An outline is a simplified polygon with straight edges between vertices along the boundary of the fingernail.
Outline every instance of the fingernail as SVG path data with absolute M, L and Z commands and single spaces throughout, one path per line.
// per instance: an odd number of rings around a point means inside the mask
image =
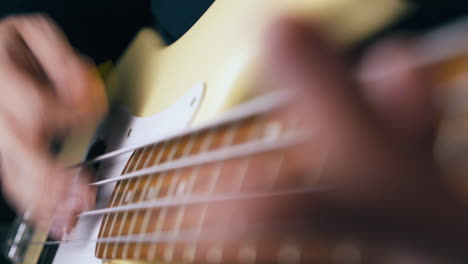
M 61 239 L 63 236 L 63 227 L 62 227 L 58 225 L 54 225 L 50 228 L 49 232 L 50 236 L 56 240 L 61 240 Z

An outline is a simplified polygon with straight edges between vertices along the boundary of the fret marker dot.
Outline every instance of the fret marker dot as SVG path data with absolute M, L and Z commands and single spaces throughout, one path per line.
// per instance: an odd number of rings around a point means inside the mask
M 151 199 L 155 198 L 157 192 L 156 187 L 151 187 L 148 192 L 146 197 L 147 199 Z
M 285 245 L 281 247 L 278 253 L 277 259 L 279 264 L 292 264 L 299 263 L 300 261 L 300 255 L 301 253 L 300 248 L 293 244 L 285 244 Z
M 186 186 L 186 182 L 185 181 L 181 181 L 178 185 L 177 187 L 176 194 L 178 196 L 182 195 L 185 190 Z
M 266 125 L 265 130 L 265 139 L 268 140 L 274 140 L 278 138 L 281 134 L 281 130 L 282 128 L 280 123 L 279 122 L 276 122 Z
M 124 201 L 126 202 L 124 203 L 128 203 L 132 200 L 133 196 L 133 192 L 134 191 L 130 190 L 126 193 L 125 197 Z

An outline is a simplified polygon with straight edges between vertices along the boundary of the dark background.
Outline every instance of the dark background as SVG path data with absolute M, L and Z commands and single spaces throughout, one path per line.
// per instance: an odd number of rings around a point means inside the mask
M 154 0 L 152 4 L 150 0 L 0 0 L 0 19 L 8 15 L 40 12 L 47 14 L 55 20 L 64 31 L 74 47 L 84 54 L 92 58 L 97 64 L 110 59 L 116 60 L 141 27 L 148 26 L 154 26 L 162 33 L 167 43 L 175 41 L 188 30 L 210 5 L 213 0 Z M 407 32 L 419 32 L 468 14 L 468 1 L 448 1 L 422 0 L 412 2 L 418 5 L 417 10 L 410 15 L 399 20 L 380 33 L 364 42 L 357 50 L 361 50 L 374 40 L 389 33 L 402 31 Z M 0 244 L 3 240 L 4 231 L 15 216 L 13 210 L 9 207 L 0 194 Z M 7 262 L 0 257 L 0 263 L 7 263 Z

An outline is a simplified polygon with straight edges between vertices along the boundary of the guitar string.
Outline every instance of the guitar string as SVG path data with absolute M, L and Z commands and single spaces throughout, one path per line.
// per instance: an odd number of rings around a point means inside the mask
M 174 173 L 170 179 L 170 183 L 168 187 L 166 195 L 166 199 L 170 199 L 173 195 L 174 187 L 174 180 L 179 178 L 180 170 L 175 170 Z M 158 214 L 157 224 L 156 226 L 157 230 L 160 230 L 164 224 L 165 221 L 167 216 L 167 208 L 162 208 L 159 215 Z M 180 142 L 176 142 L 174 150 L 168 159 L 168 160 L 172 160 L 175 156 L 177 151 L 178 151 L 182 144 Z M 191 150 L 192 144 L 187 143 L 182 149 L 182 157 L 184 157 L 189 154 L 186 152 Z M 167 172 L 165 172 L 160 175 L 159 176 L 159 182 L 162 184 L 166 178 L 168 178 Z M 157 198 L 161 192 L 161 186 L 164 186 L 160 185 L 158 189 L 158 193 L 155 198 Z M 147 251 L 149 251 L 148 256 L 152 252 L 151 248 Z M 151 245 L 154 246 L 156 245 Z
M 216 128 L 212 128 L 205 134 L 200 144 L 200 153 L 203 153 L 208 151 L 208 150 L 212 145 L 215 140 L 215 135 L 217 130 Z M 184 201 L 188 201 L 190 199 L 194 189 L 197 182 L 201 167 L 200 166 L 196 166 L 194 167 L 193 167 L 190 179 L 189 187 L 188 191 L 184 197 Z M 184 255 L 187 255 L 187 252 L 196 250 L 196 245 L 190 244 L 192 245 L 186 245 L 184 248 Z M 180 227 L 178 227 L 179 231 L 175 234 L 179 235 L 180 229 Z M 185 206 L 181 207 L 184 208 L 183 214 L 185 215 Z
M 205 130 L 211 127 L 218 126 L 236 121 L 247 117 L 264 113 L 274 110 L 288 102 L 292 99 L 292 94 L 286 89 L 272 92 L 268 94 L 259 96 L 247 102 L 233 108 L 227 112 L 219 119 L 200 126 L 195 126 L 186 130 L 164 136 L 156 140 L 119 149 L 70 166 L 66 169 L 74 169 L 110 159 L 141 148 L 169 140 Z M 442 49 L 434 49 L 434 45 L 431 45 L 434 36 L 428 34 L 427 39 L 422 38 L 417 44 L 420 50 L 429 50 L 430 56 L 423 57 L 411 65 L 409 65 L 405 68 L 393 69 L 382 74 L 382 76 L 373 76 L 379 78 L 395 75 L 402 72 L 429 66 L 464 55 L 467 51 L 466 45 L 458 44 L 454 47 Z M 366 83 L 371 81 L 375 81 L 375 78 L 369 80 L 367 76 L 363 76 L 356 74 L 356 81 Z M 463 31 L 460 25 L 457 31 Z M 468 24 L 466 21 L 463 25 Z M 467 41 L 459 41 L 464 43 Z
M 156 144 L 165 142 L 174 139 L 208 130 L 211 128 L 220 126 L 231 123 L 257 115 L 264 114 L 275 110 L 284 105 L 292 98 L 290 92 L 284 91 L 276 91 L 268 94 L 259 96 L 247 102 L 234 107 L 212 122 L 208 122 L 204 124 L 188 128 L 181 131 L 172 132 L 162 136 L 158 139 L 128 147 L 121 148 L 98 156 L 93 158 L 70 166 L 65 169 L 71 170 L 90 165 L 117 157 L 126 153 Z
M 308 138 L 305 132 L 298 132 L 293 135 L 289 134 L 283 136 L 274 141 L 268 139 L 268 138 L 256 140 L 235 145 L 236 146 L 226 147 L 194 155 L 188 157 L 166 162 L 159 164 L 133 172 L 123 174 L 119 176 L 111 178 L 90 183 L 90 185 L 99 186 L 119 181 L 144 176 L 149 174 L 165 172 L 166 171 L 205 164 L 225 160 L 266 152 L 289 147 L 302 143 Z
M 319 191 L 324 191 L 324 189 L 320 190 L 320 188 L 316 188 L 312 189 L 310 188 L 306 190 L 298 190 L 282 192 L 258 194 L 258 193 L 253 194 L 249 195 L 236 195 L 228 197 L 229 196 L 221 197 L 210 197 L 210 199 L 191 199 L 188 203 L 186 198 L 184 198 L 185 203 L 183 202 L 176 203 L 177 201 L 172 200 L 173 203 L 172 206 L 187 204 L 198 203 L 204 203 L 237 199 L 243 199 L 265 197 L 269 197 L 277 195 L 291 195 L 297 193 L 302 193 L 314 191 L 314 192 Z M 109 238 L 100 239 L 102 240 L 89 240 L 89 242 L 95 241 L 96 242 L 123 242 L 128 243 L 132 241 L 131 237 L 124 237 L 120 236 L 115 239 L 105 240 Z M 44 245 L 50 244 L 55 245 L 60 242 L 67 243 L 83 243 L 87 241 L 80 240 L 82 241 L 77 241 L 63 240 L 65 241 L 47 242 Z M 116 208 L 108 208 L 113 209 L 115 213 L 123 208 Z M 151 206 L 143 206 L 142 209 L 149 208 Z M 141 241 L 141 234 L 139 234 L 139 241 Z M 160 204 L 157 206 L 164 206 L 164 204 Z M 170 206 L 170 204 L 166 204 L 166 206 Z M 106 213 L 105 211 L 101 213 Z M 118 239 L 121 238 L 121 241 Z
M 74 169 L 82 166 L 87 165 L 112 158 L 131 151 L 136 150 L 143 147 L 152 145 L 167 140 L 171 138 L 176 138 L 185 134 L 180 132 L 178 135 L 173 135 L 165 139 L 161 139 L 153 142 L 118 150 L 99 156 L 91 160 L 69 167 L 69 169 Z M 250 115 L 253 115 L 261 113 L 261 106 L 259 109 L 251 111 L 245 111 L 244 114 L 246 115 L 238 115 L 232 114 L 223 120 L 220 120 L 216 123 L 212 124 L 208 124 L 207 127 L 212 126 L 220 125 L 226 123 L 231 122 L 235 120 L 242 119 Z M 265 100 L 266 102 L 270 101 L 270 103 L 265 104 L 263 110 L 266 112 L 271 110 L 278 106 L 277 102 L 272 104 L 270 100 Z M 444 59 L 451 57 L 455 57 L 458 53 L 453 53 L 455 54 L 450 54 L 440 58 L 434 61 L 431 61 L 430 64 L 433 64 Z M 190 133 L 194 131 L 200 131 L 206 128 L 202 127 L 195 128 L 191 131 L 187 131 L 186 133 Z M 257 104 L 258 101 L 254 103 Z
M 177 173 L 177 178 L 175 177 L 174 176 L 171 180 L 171 185 L 175 188 L 173 196 L 184 197 L 189 196 L 191 193 L 184 194 L 185 186 L 185 181 L 183 178 L 179 183 L 180 175 L 181 171 L 179 170 L 175 173 Z M 186 149 L 184 150 L 183 157 L 191 155 L 190 154 L 190 152 L 192 152 L 195 145 L 195 139 L 197 135 L 192 135 L 188 140 Z M 177 224 L 183 220 L 179 219 L 184 216 L 184 212 L 182 212 L 182 211 L 183 206 L 179 211 L 176 220 L 175 226 L 173 232 L 175 236 L 180 230 L 180 226 Z M 152 248 L 149 248 L 147 255 L 150 259 L 153 257 L 149 256 L 157 252 L 151 252 Z M 171 259 L 173 254 L 173 249 L 171 246 L 171 252 L 170 250 Z M 164 253 L 165 257 L 168 253 L 167 252 L 168 248 L 166 246 L 166 252 Z M 171 192 L 171 188 L 169 188 L 169 195 Z
M 109 159 L 116 156 L 132 151 L 145 146 L 155 144 L 156 142 L 152 143 L 150 143 L 139 146 L 137 146 L 126 149 L 116 150 L 118 151 L 108 153 L 104 155 L 102 155 L 90 161 L 85 162 L 71 167 L 72 168 L 80 167 L 84 165 L 86 165 L 104 160 Z M 450 55 L 454 56 L 453 54 Z
M 289 146 L 296 142 L 293 140 L 275 140 L 277 141 L 267 140 L 266 144 L 260 145 L 255 144 L 251 145 L 246 148 L 239 148 L 237 152 L 233 153 L 228 150 L 224 150 L 221 154 L 212 154 L 207 156 L 203 156 L 195 161 L 207 161 L 225 160 L 231 158 L 239 157 L 243 157 L 267 151 L 284 148 L 285 146 Z M 138 175 L 133 177 L 139 177 L 145 175 L 150 175 L 155 173 L 154 169 L 161 169 L 157 164 L 156 166 L 148 168 L 154 171 L 142 173 L 138 173 Z M 81 213 L 80 216 L 93 214 L 95 212 L 99 212 L 105 209 L 95 209 L 87 211 Z M 188 160 L 188 162 L 191 162 L 193 166 L 202 164 L 203 163 L 193 162 L 193 160 Z M 184 162 L 184 159 L 179 161 L 175 161 L 174 163 L 179 162 Z M 112 210 L 109 207 L 107 210 Z M 209 158 L 207 159 L 203 157 Z
M 75 244 L 98 243 L 150 243 L 156 243 L 172 241 L 177 241 L 188 240 L 190 239 L 180 237 L 187 237 L 192 236 L 194 240 L 199 230 L 194 229 L 192 230 L 181 230 L 178 236 L 173 236 L 173 230 L 166 231 L 162 232 L 143 234 L 135 234 L 119 236 L 100 238 L 85 240 L 64 240 L 58 241 L 36 242 L 30 242 L 29 245 L 54 246 L 64 244 Z M 213 230 L 211 231 L 206 231 L 206 233 L 214 232 L 212 233 L 216 235 L 217 231 Z
M 308 194 L 312 194 L 320 192 L 328 192 L 334 189 L 330 187 L 316 187 L 312 188 L 299 188 L 283 191 L 273 191 L 261 193 L 241 194 L 228 195 L 216 197 L 202 197 L 188 201 L 185 199 L 181 199 L 175 203 L 174 203 L 169 206 L 177 206 L 204 203 L 221 202 L 228 201 L 245 199 L 264 198 L 268 198 L 282 196 L 287 196 Z M 31 245 L 55 245 L 62 244 L 85 243 L 97 242 L 108 243 L 123 243 L 131 241 L 141 242 L 145 240 L 137 240 L 137 238 L 141 238 L 143 234 L 134 234 L 130 235 L 85 240 L 66 240 L 43 242 L 30 242 Z M 156 204 L 155 207 L 132 208 L 131 210 L 147 209 L 156 207 Z M 158 204 L 159 207 L 168 206 L 163 204 Z M 167 233 L 173 233 L 172 229 Z M 198 228 L 192 231 L 197 232 Z M 134 236 L 135 240 L 130 239 Z M 194 233 L 196 236 L 198 233 Z
M 123 198 L 122 202 L 125 203 L 131 203 L 134 197 L 135 193 L 136 192 L 132 189 L 137 187 L 139 183 L 142 179 L 141 178 L 137 178 L 133 183 L 133 187 L 134 188 L 130 187 L 131 183 L 131 180 L 129 180 L 127 187 L 122 194 Z M 124 212 L 124 214 L 122 218 L 119 222 L 117 227 L 117 236 L 120 236 L 124 230 L 125 223 L 127 219 L 129 212 Z M 146 151 L 148 151 L 148 147 L 143 147 L 140 151 L 139 155 L 132 169 L 132 171 L 138 170 L 138 169 Z M 117 257 L 116 256 L 118 247 L 114 245 L 112 253 L 113 258 Z
M 144 197 L 146 193 L 146 186 L 149 185 L 150 181 L 149 179 L 147 182 L 143 181 L 143 178 L 140 178 L 138 183 L 139 185 L 136 184 L 136 189 L 142 188 L 142 191 L 137 193 L 134 197 L 137 201 L 134 202 L 140 202 L 144 201 Z M 154 152 L 158 145 L 153 145 L 147 152 L 144 162 L 140 168 L 144 168 L 148 166 L 149 161 L 151 160 L 152 154 L 154 154 Z M 141 212 L 134 212 L 134 213 L 131 220 L 130 221 L 130 225 L 128 233 L 130 234 L 134 233 L 134 231 L 137 226 L 137 219 Z M 123 258 L 127 258 L 127 254 L 129 247 L 129 243 L 125 243 L 123 251 L 122 249 L 122 254 Z M 143 183 L 143 187 L 138 187 L 142 185 Z M 149 178 L 152 179 L 151 175 Z
M 142 150 L 140 149 L 135 152 L 133 158 L 129 161 L 129 165 L 126 169 L 126 173 L 134 170 L 136 164 L 141 156 Z M 116 220 L 117 222 L 118 215 L 114 213 L 115 214 L 109 214 L 109 218 L 111 218 L 112 219 L 110 223 L 108 234 L 112 234 L 114 231 Z M 122 196 L 115 195 L 113 200 L 116 205 L 117 206 L 121 206 L 123 201 L 124 201 L 124 197 Z M 129 186 L 131 180 L 129 179 L 120 182 L 120 185 L 124 185 L 123 189 L 123 193 L 125 194 Z M 102 255 L 106 256 L 109 249 L 109 245 L 108 243 L 105 245 L 103 245 L 104 249 Z M 107 225 L 102 226 L 107 228 Z M 110 205 L 113 206 L 113 204 Z
M 68 169 L 75 169 L 83 166 L 87 166 L 94 163 L 110 159 L 135 150 L 148 146 L 195 133 L 214 127 L 244 119 L 253 116 L 272 111 L 283 105 L 291 99 L 291 94 L 284 91 L 276 91 L 276 92 L 258 97 L 246 103 L 234 108 L 219 119 L 213 122 L 187 129 L 187 130 L 172 134 L 151 142 L 120 149 L 99 156 L 90 160 L 68 167 Z M 416 68 L 429 65 L 434 64 L 445 59 L 449 59 L 462 54 L 462 51 L 457 51 L 449 54 L 445 54 L 434 59 L 426 61 L 416 65 Z M 108 180 L 92 183 L 95 185 L 104 184 L 110 182 L 120 180 L 124 178 L 113 178 Z M 370 81 L 362 79 L 361 81 Z M 403 71 L 403 68 L 398 70 Z M 394 74 L 393 72 L 389 74 Z
M 264 148 L 258 146 L 265 142 L 263 141 L 265 140 L 261 140 L 258 142 L 250 142 L 247 144 L 239 147 L 240 152 L 239 153 L 235 153 L 236 148 L 230 149 L 225 149 L 223 150 L 226 155 L 215 155 L 222 160 L 235 157 L 239 155 L 244 156 L 251 154 L 254 154 L 263 151 L 267 151 L 275 148 L 279 148 L 284 147 L 281 141 L 273 141 L 277 143 L 275 144 L 265 144 Z M 247 197 L 237 196 L 239 197 L 231 197 L 231 199 L 235 198 L 239 199 L 240 198 L 249 198 Z M 287 139 L 285 146 L 290 145 L 290 144 Z M 204 160 L 205 162 L 209 162 L 210 161 L 209 157 L 207 157 L 209 158 Z M 152 171 L 154 172 L 145 172 L 148 174 L 154 173 L 157 171 Z M 249 148 L 250 150 L 254 149 L 255 146 L 255 151 L 251 152 L 249 152 Z M 224 197 L 223 199 L 229 199 L 228 197 Z M 216 153 L 209 153 L 212 154 L 219 154 L 215 152 Z M 195 163 L 191 165 L 199 165 Z M 169 167 L 165 169 L 170 169 L 170 167 Z M 125 175 L 123 176 L 127 176 L 129 175 Z M 203 162 L 203 159 L 201 161 Z M 133 175 L 136 176 L 138 175 Z M 119 180 L 121 179 L 116 179 Z M 202 202 L 204 201 L 199 201 Z
M 212 169 L 210 175 L 210 179 L 208 185 L 208 190 L 205 190 L 204 193 L 206 195 L 211 195 L 214 191 L 217 182 L 224 164 L 223 160 L 216 163 Z M 197 232 L 196 236 L 198 237 L 201 235 L 203 227 L 206 223 L 206 216 L 209 209 L 209 203 L 204 203 L 202 209 L 201 207 L 200 213 L 198 217 L 198 221 L 196 225 L 197 226 L 196 230 Z M 231 146 L 234 142 L 236 135 L 239 130 L 239 125 L 240 124 L 236 123 L 231 125 L 229 131 L 225 136 L 222 143 L 223 147 L 227 147 Z M 197 245 L 192 243 L 191 248 L 189 248 L 194 250 L 193 253 L 195 253 L 197 249 Z M 193 261 L 194 254 L 193 256 L 192 254 L 190 262 L 194 262 Z
M 165 152 L 162 152 L 160 156 L 160 160 L 164 159 L 165 158 L 168 160 L 170 160 L 175 156 L 176 152 L 179 147 L 180 142 L 176 142 L 173 144 L 172 145 L 170 141 L 168 144 L 171 147 L 168 149 L 168 153 L 166 158 L 164 155 Z M 165 177 L 165 173 L 158 175 L 158 181 L 159 187 L 157 188 L 159 193 L 160 187 L 160 185 Z M 114 248 L 117 248 L 116 244 L 115 246 L 114 244 Z M 114 253 L 113 258 L 116 258 Z M 105 256 L 104 254 L 103 256 Z
M 159 193 L 159 188 L 155 187 L 156 186 L 151 186 L 153 179 L 158 176 L 154 174 L 150 174 L 152 175 L 148 179 L 142 194 L 143 195 L 143 199 L 149 199 L 155 197 L 157 197 L 157 193 Z M 144 213 L 142 225 L 140 230 L 145 230 L 148 228 L 150 219 L 152 214 L 152 210 L 145 210 Z M 169 144 L 170 143 L 166 142 L 162 145 L 162 149 L 160 149 L 154 160 L 152 164 L 159 164 L 162 158 L 162 156 L 164 152 Z M 138 244 L 134 251 L 134 256 L 137 257 L 140 255 L 142 249 L 141 244 Z M 144 232 L 140 232 L 140 233 L 143 237 Z M 157 184 L 159 184 L 159 177 L 158 180 Z M 173 146 L 168 150 L 170 151 Z
M 214 245 L 211 245 L 206 254 L 206 260 L 210 263 L 221 263 L 223 256 L 223 250 L 226 246 L 222 240 L 218 240 Z M 255 139 L 256 133 L 260 131 L 261 122 L 259 117 L 256 117 L 251 125 L 247 124 L 247 131 L 245 140 L 250 141 Z M 224 228 L 219 228 L 219 235 L 225 237 L 229 231 L 229 224 L 233 217 L 234 209 L 231 207 L 227 207 L 224 212 L 226 219 L 224 223 Z M 208 194 L 213 194 L 214 191 L 221 175 L 222 166 L 224 161 L 221 161 L 216 168 L 217 172 L 212 177 Z M 235 138 L 240 136 L 244 140 L 242 133 L 236 134 L 239 130 L 239 124 L 235 124 L 226 143 L 227 146 L 231 146 L 235 142 Z M 208 210 L 210 203 L 205 203 L 203 209 L 203 215 L 198 226 L 198 235 L 199 239 L 202 235 L 204 222 L 206 222 L 205 217 L 206 213 Z M 244 168 L 248 167 L 251 157 L 252 156 L 246 156 L 244 160 L 239 165 Z M 241 186 L 243 182 L 245 174 L 247 173 L 247 169 L 240 174 L 232 177 L 241 178 L 239 181 Z M 232 193 L 239 195 L 241 191 Z M 195 242 L 195 250 L 197 245 Z
M 108 222 L 111 220 L 109 219 L 114 217 L 114 215 L 112 215 L 108 214 L 108 215 L 103 216 L 103 221 L 102 219 L 103 226 L 100 228 L 99 235 L 104 235 L 106 232 L 106 230 L 110 230 L 107 228 L 111 226 L 108 226 Z M 130 166 L 132 161 L 133 161 L 135 154 L 136 156 L 136 151 L 131 154 L 131 155 L 126 164 L 122 172 L 122 173 L 126 173 Z M 101 253 L 101 249 L 103 251 L 102 254 L 103 254 L 107 252 L 107 248 L 100 244 L 98 244 L 97 247 L 96 252 Z M 123 182 L 117 182 L 116 186 L 114 188 L 116 192 L 119 192 L 123 184 Z M 113 196 L 110 202 L 110 206 L 114 206 L 116 202 L 117 196 Z
M 27 244 L 31 246 L 55 246 L 65 244 L 112 243 L 124 244 L 127 243 L 136 243 L 140 244 L 149 243 L 157 243 L 183 241 L 218 241 L 221 239 L 233 239 L 242 238 L 238 234 L 246 235 L 244 234 L 255 235 L 274 226 L 275 234 L 281 234 L 281 232 L 303 232 L 307 227 L 303 225 L 286 227 L 280 223 L 271 222 L 267 224 L 261 223 L 250 224 L 247 231 L 244 226 L 232 226 L 229 228 L 227 233 L 220 232 L 221 227 L 211 227 L 202 229 L 203 236 L 200 236 L 198 228 L 184 230 L 180 230 L 178 234 L 174 235 L 174 230 L 169 230 L 161 232 L 148 233 L 144 234 L 133 234 L 100 238 L 52 241 L 41 242 L 33 241 Z M 11 245 L 19 245 L 15 243 Z
M 262 192 L 238 194 L 234 194 L 214 196 L 204 196 L 206 195 L 192 196 L 187 202 L 185 199 L 177 200 L 165 198 L 157 200 L 148 201 L 119 206 L 111 207 L 84 212 L 76 216 L 80 217 L 85 217 L 96 216 L 108 213 L 123 212 L 133 210 L 139 210 L 153 208 L 175 207 L 176 206 L 216 202 L 235 200 L 240 200 L 265 197 L 286 195 L 303 193 L 308 192 L 319 192 L 328 191 L 333 188 L 329 186 L 321 186 L 319 187 L 310 188 L 302 189 L 304 188 L 270 192 Z

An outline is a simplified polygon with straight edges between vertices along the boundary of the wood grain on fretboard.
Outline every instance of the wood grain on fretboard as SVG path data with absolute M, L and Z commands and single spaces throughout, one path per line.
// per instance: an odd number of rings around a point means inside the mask
M 254 236 L 243 236 L 242 240 L 234 234 L 226 235 L 234 229 L 245 230 L 246 226 L 263 225 L 266 218 L 276 219 L 276 212 L 263 212 L 256 216 L 252 216 L 251 212 L 261 212 L 266 199 L 279 205 L 284 197 L 268 197 L 235 198 L 236 194 L 257 194 L 300 189 L 321 185 L 317 175 L 304 175 L 300 177 L 282 177 L 281 170 L 287 169 L 289 163 L 287 154 L 288 148 L 272 151 L 194 166 L 176 169 L 154 174 L 118 181 L 109 202 L 109 208 L 149 201 L 181 201 L 176 204 L 137 210 L 108 213 L 104 215 L 98 238 L 108 238 L 138 234 L 171 235 L 172 239 L 156 242 L 141 242 L 97 243 L 96 256 L 103 259 L 159 260 L 170 263 L 184 261 L 196 263 L 201 262 L 230 263 L 239 261 L 243 263 L 253 263 L 280 258 L 307 263 L 312 260 L 322 261 L 330 258 L 330 244 L 324 239 L 313 238 L 305 241 L 293 236 L 284 236 L 279 232 L 270 236 L 263 234 L 261 238 Z M 299 121 L 277 113 L 246 118 L 242 120 L 212 128 L 155 145 L 136 150 L 129 160 L 122 174 L 129 173 L 160 164 L 196 156 L 200 154 L 233 147 L 252 142 L 273 142 L 285 136 L 294 134 Z M 184 201 L 190 201 L 199 197 L 212 198 L 226 197 L 216 201 L 184 204 Z M 209 238 L 207 234 L 214 230 L 217 234 L 216 238 Z M 185 240 L 188 231 L 197 239 Z

